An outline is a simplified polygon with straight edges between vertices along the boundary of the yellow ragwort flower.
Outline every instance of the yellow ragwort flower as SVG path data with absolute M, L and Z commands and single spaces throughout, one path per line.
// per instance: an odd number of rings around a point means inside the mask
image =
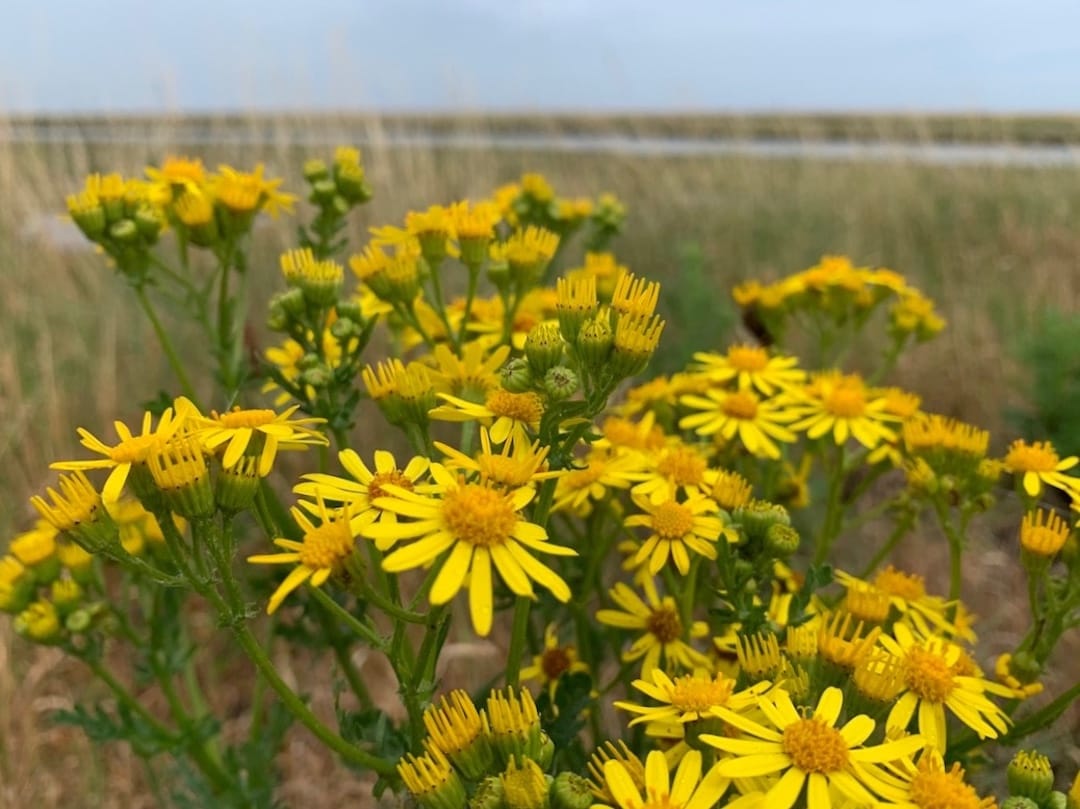
M 484 637 L 490 632 L 493 618 L 492 566 L 514 594 L 534 598 L 533 581 L 548 589 L 556 599 L 565 602 L 571 597 L 569 588 L 560 576 L 533 556 L 533 552 L 576 557 L 575 550 L 550 542 L 545 528 L 523 519 L 520 512 L 533 498 L 536 490 L 524 486 L 508 493 L 480 483 L 467 483 L 436 462 L 430 470 L 438 489 L 426 495 L 391 486 L 387 497 L 379 499 L 375 504 L 410 520 L 394 524 L 384 521 L 367 527 L 363 535 L 376 540 L 410 540 L 387 556 L 382 567 L 393 574 L 431 563 L 448 551 L 430 590 L 429 601 L 435 605 L 449 603 L 468 580 L 470 611 L 475 631 Z

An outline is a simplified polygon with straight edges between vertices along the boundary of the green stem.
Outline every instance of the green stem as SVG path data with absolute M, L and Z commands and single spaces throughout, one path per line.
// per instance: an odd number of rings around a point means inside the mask
M 380 637 L 374 629 L 360 621 L 319 587 L 310 587 L 310 592 L 316 601 L 331 615 L 342 621 L 353 633 L 362 638 L 376 649 L 383 650 L 386 645 L 384 639 Z
M 337 613 L 325 608 L 317 610 L 317 617 L 332 648 L 342 673 L 354 694 L 363 708 L 371 707 L 372 703 L 370 693 L 352 661 L 350 650 L 350 639 L 344 636 L 334 622 L 334 617 Z M 326 595 L 318 588 L 313 588 L 318 595 Z M 323 602 L 317 597 L 317 601 Z
M 506 683 L 509 687 L 517 689 L 519 683 L 519 678 L 522 658 L 526 641 L 530 611 L 532 600 L 525 596 L 517 596 L 515 600 L 511 637 L 506 670 Z
M 839 525 L 838 514 L 841 510 L 840 498 L 844 476 L 843 446 L 837 445 L 833 469 L 830 477 L 825 514 L 823 519 L 821 528 L 815 540 L 815 552 L 813 563 L 818 566 L 825 561 L 839 531 Z
M 194 403 L 198 406 L 198 397 L 183 364 L 147 295 L 145 289 L 140 287 L 136 289 L 136 295 L 143 310 L 150 321 L 156 336 L 177 379 L 184 394 Z
M 468 283 L 464 311 L 457 338 L 457 346 L 460 348 L 464 343 L 468 324 L 476 292 L 480 266 L 476 266 L 468 265 Z

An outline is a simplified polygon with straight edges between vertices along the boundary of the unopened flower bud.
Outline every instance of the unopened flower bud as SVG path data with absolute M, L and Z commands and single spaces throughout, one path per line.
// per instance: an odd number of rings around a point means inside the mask
M 140 236 L 138 228 L 134 221 L 125 218 L 117 221 L 112 224 L 109 229 L 109 236 L 118 243 L 132 245 L 138 243 Z
M 579 379 L 572 369 L 561 365 L 550 368 L 545 375 L 543 384 L 544 390 L 553 401 L 560 401 L 568 398 L 576 392 L 579 386 Z
M 274 301 L 280 305 L 286 313 L 292 317 L 299 317 L 305 312 L 306 308 L 305 296 L 302 290 L 294 287 L 282 292 L 275 296 Z
M 508 361 L 499 372 L 502 387 L 511 393 L 523 393 L 533 390 L 535 383 L 535 379 L 528 363 L 524 358 L 515 358 Z
M 217 477 L 215 489 L 215 498 L 218 506 L 227 513 L 238 513 L 250 507 L 253 503 L 260 484 L 258 469 L 259 458 L 255 456 L 242 456 L 232 467 L 222 468 Z
M 503 802 L 506 809 L 549 809 L 549 786 L 541 768 L 535 761 L 525 758 L 523 759 L 511 759 L 501 779 L 503 787 Z
M 1001 805 L 1001 809 L 1040 809 L 1039 804 L 1029 798 L 1022 796 L 1009 796 Z
M 46 601 L 36 601 L 30 605 L 14 619 L 14 628 L 16 633 L 34 642 L 44 644 L 50 644 L 58 642 L 62 636 L 62 629 L 59 616 L 54 606 Z
M 587 779 L 574 773 L 568 772 L 561 772 L 555 777 L 550 790 L 551 805 L 553 809 L 588 809 L 592 806 L 594 799 Z
M 157 241 L 165 223 L 160 213 L 154 208 L 148 205 L 140 205 L 135 212 L 134 220 L 138 230 L 146 243 L 153 244 Z
M 1048 798 L 1053 788 L 1054 776 L 1048 757 L 1037 752 L 1021 750 L 1011 760 L 1006 770 L 1007 782 L 1011 795 L 1028 798 L 1040 805 Z
M 796 552 L 800 543 L 800 537 L 798 531 L 791 526 L 779 523 L 774 523 L 766 528 L 764 541 L 765 549 L 769 555 L 779 559 L 786 559 Z
M 323 159 L 313 158 L 306 161 L 303 165 L 303 174 L 306 181 L 310 183 L 315 184 L 322 180 L 329 178 L 329 168 Z
M 614 337 L 606 313 L 601 313 L 599 316 L 585 323 L 579 331 L 576 347 L 585 365 L 594 373 L 598 372 L 608 364 L 614 343 Z
M 342 300 L 337 303 L 335 307 L 337 314 L 339 318 L 351 320 L 356 324 L 363 324 L 365 319 L 363 315 L 361 306 L 356 300 Z
M 502 779 L 496 775 L 491 775 L 481 781 L 468 804 L 469 809 L 504 809 L 503 796 L 503 786 Z
M 524 349 L 526 357 L 533 372 L 538 377 L 543 376 L 548 370 L 559 364 L 562 358 L 564 342 L 557 321 L 546 321 L 532 328 L 527 336 Z
M 782 506 L 763 500 L 753 500 L 746 505 L 735 510 L 732 516 L 735 522 L 741 525 L 750 540 L 765 541 L 768 529 L 775 524 L 790 526 L 790 517 L 788 511 Z

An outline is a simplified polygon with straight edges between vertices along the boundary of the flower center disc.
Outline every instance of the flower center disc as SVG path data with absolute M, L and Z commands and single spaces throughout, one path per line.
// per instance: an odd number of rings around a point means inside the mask
M 911 781 L 910 794 L 912 801 L 921 809 L 983 809 L 986 804 L 981 800 L 973 787 L 963 781 L 958 768 L 954 767 L 953 771 L 947 772 L 922 769 Z
M 866 405 L 864 394 L 860 389 L 842 387 L 834 390 L 827 395 L 824 402 L 825 409 L 832 415 L 843 418 L 853 418 L 861 416 L 865 413 Z
M 682 635 L 682 623 L 677 611 L 672 606 L 664 605 L 652 611 L 646 622 L 646 628 L 662 643 L 667 644 L 679 639 Z
M 276 415 L 273 410 L 265 409 L 251 409 L 245 410 L 237 409 L 216 417 L 222 426 L 230 429 L 245 428 L 256 428 L 273 422 Z
M 333 568 L 343 562 L 353 551 L 354 541 L 346 521 L 326 523 L 305 534 L 302 548 L 299 552 L 301 564 L 313 570 Z
M 126 463 L 137 463 L 144 462 L 157 441 L 157 436 L 152 435 L 136 436 L 122 442 L 110 450 L 109 455 L 111 459 L 119 464 Z
M 499 388 L 489 394 L 485 404 L 488 409 L 497 416 L 510 418 L 523 423 L 535 423 L 540 420 L 544 412 L 543 403 L 539 396 L 531 392 L 516 394 Z
M 685 675 L 675 679 L 670 698 L 671 705 L 681 711 L 703 713 L 707 712 L 712 707 L 726 704 L 732 693 L 734 681 L 720 675 L 713 679 Z
M 756 417 L 758 410 L 758 400 L 753 394 L 743 391 L 727 394 L 723 401 L 722 409 L 726 416 L 738 419 L 747 420 L 752 420 Z
M 727 358 L 730 365 L 734 370 L 745 372 L 756 372 L 764 370 L 768 364 L 768 353 L 760 347 L 746 346 L 733 346 L 728 351 Z
M 783 730 L 782 748 L 791 758 L 795 766 L 804 772 L 825 774 L 843 770 L 849 761 L 848 747 L 839 731 L 817 718 L 801 719 Z
M 406 490 L 412 491 L 414 487 L 412 482 L 400 470 L 396 469 L 388 472 L 376 473 L 368 484 L 368 498 L 372 501 L 380 497 L 393 496 L 384 487 L 388 485 L 399 487 Z
M 662 475 L 669 478 L 677 485 L 698 485 L 702 482 L 707 463 L 699 454 L 687 448 L 680 447 L 672 450 L 663 457 L 657 464 L 657 471 Z
M 692 531 L 694 519 L 693 514 L 687 506 L 671 501 L 663 503 L 656 508 L 652 515 L 652 525 L 654 530 L 662 539 L 669 540 L 681 539 Z
M 467 484 L 447 493 L 443 501 L 442 516 L 448 530 L 458 539 L 476 546 L 490 546 L 502 544 L 509 538 L 518 518 L 512 504 L 505 496 L 490 488 L 476 484 Z
M 921 699 L 937 703 L 944 702 L 954 686 L 954 671 L 943 656 L 932 651 L 916 646 L 908 650 L 905 660 L 905 681 L 909 688 Z
M 907 574 L 890 566 L 878 573 L 873 583 L 876 587 L 891 595 L 911 601 L 917 601 L 926 595 L 924 580 L 919 576 Z

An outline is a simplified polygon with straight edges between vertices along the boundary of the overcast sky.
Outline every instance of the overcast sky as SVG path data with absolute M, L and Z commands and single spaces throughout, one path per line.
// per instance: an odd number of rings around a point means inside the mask
M 453 109 L 574 110 L 837 110 L 1080 111 L 1080 0 L 685 0 L 444 0 L 2 0 L 3 24 L 0 28 L 0 108 L 12 111 L 180 111 L 313 108 L 405 110 Z

